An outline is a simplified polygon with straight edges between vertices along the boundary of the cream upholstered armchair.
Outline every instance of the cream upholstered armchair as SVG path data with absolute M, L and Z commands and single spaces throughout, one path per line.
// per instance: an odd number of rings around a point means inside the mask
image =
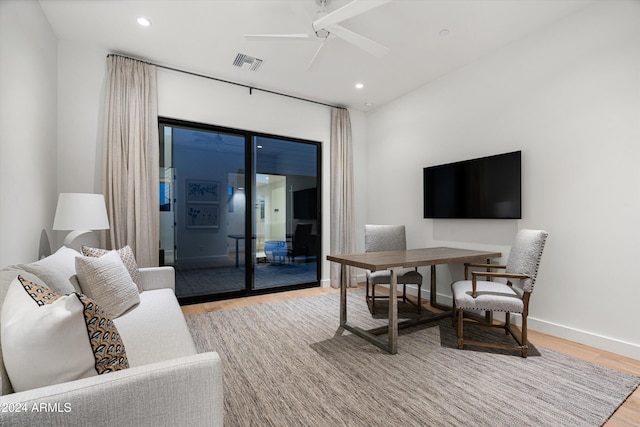
M 465 263 L 465 280 L 470 267 L 482 267 L 488 271 L 472 271 L 472 279 L 452 283 L 452 291 L 454 303 L 453 310 L 453 321 L 457 326 L 458 349 L 463 349 L 464 344 L 498 348 L 519 349 L 522 357 L 527 357 L 528 353 L 527 328 L 527 320 L 530 297 L 533 290 L 542 254 L 548 233 L 542 230 L 531 230 L 523 229 L 518 232 L 506 265 L 476 264 Z M 463 323 L 473 320 L 464 318 L 464 310 L 498 311 L 506 312 L 504 324 L 473 322 L 482 326 L 505 328 L 505 333 L 510 333 L 519 344 L 513 346 L 488 342 L 482 342 L 466 340 L 463 334 Z M 510 323 L 510 313 L 520 313 L 522 317 L 522 325 L 521 332 L 517 331 Z M 493 277 L 507 279 L 506 283 L 492 281 Z M 504 272 L 490 271 L 503 268 Z M 487 280 L 477 280 L 482 276 Z
M 365 252 L 376 252 L 398 250 L 406 250 L 406 234 L 404 225 L 365 225 Z M 419 314 L 421 311 L 421 297 L 422 275 L 417 272 L 417 268 L 411 268 L 402 270 L 397 273 L 397 284 L 403 284 L 402 301 L 416 305 Z M 375 286 L 378 284 L 390 284 L 390 274 L 389 270 L 372 272 L 367 269 L 366 276 L 366 300 L 371 314 L 375 313 L 375 302 L 376 298 L 390 298 L 387 296 L 375 296 Z M 417 285 L 418 289 L 417 304 L 406 298 L 406 284 L 412 284 Z

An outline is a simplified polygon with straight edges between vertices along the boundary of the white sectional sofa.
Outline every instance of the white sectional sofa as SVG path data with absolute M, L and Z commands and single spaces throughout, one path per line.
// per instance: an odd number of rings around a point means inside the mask
M 113 320 L 126 349 L 129 367 L 121 370 L 14 393 L 2 356 L 4 352 L 0 346 L 0 425 L 13 426 L 209 426 L 223 426 L 222 364 L 216 352 L 198 354 L 175 295 L 174 270 L 170 267 L 152 268 L 140 268 L 139 286 L 143 289 L 139 294 L 139 304 Z M 0 271 L 0 308 L 4 301 L 9 287 L 19 274 L 29 281 L 41 284 L 45 282 L 23 265 L 6 267 Z M 33 363 L 46 362 L 48 356 L 44 354 L 33 355 Z

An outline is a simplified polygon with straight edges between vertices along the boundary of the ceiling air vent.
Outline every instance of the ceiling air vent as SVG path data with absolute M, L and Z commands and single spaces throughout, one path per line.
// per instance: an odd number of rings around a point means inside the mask
M 263 61 L 260 59 L 249 56 L 244 54 L 238 53 L 234 61 L 233 65 L 241 68 L 247 64 L 248 69 L 253 71 L 257 71 L 260 67 Z

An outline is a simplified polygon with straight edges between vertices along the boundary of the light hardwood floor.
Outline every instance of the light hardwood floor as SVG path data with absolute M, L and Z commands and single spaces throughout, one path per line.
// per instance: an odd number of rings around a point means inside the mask
M 640 361 L 602 350 L 580 344 L 529 329 L 529 340 L 534 344 L 580 359 L 618 371 L 640 376 Z M 337 292 L 337 288 L 317 288 L 306 289 L 256 296 L 191 305 L 181 307 L 185 316 L 252 305 L 262 304 Z M 617 410 L 604 426 L 609 427 L 640 427 L 640 386 Z M 423 307 L 430 309 L 428 302 Z

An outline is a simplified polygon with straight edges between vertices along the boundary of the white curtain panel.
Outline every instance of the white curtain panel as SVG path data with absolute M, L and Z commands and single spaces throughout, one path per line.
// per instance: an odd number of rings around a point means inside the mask
M 110 54 L 107 59 L 108 73 L 106 88 L 103 171 L 104 175 L 104 192 L 110 227 L 103 236 L 103 247 L 110 249 L 118 249 L 128 245 L 132 248 L 139 266 L 158 266 L 159 228 L 159 146 L 158 129 L 156 67 L 139 61 Z
M 352 138 L 350 115 L 347 109 L 333 107 L 331 119 L 330 161 L 331 177 L 330 181 L 331 201 L 330 228 L 330 254 L 342 254 L 353 253 L 355 249 L 354 216 Z M 331 262 L 330 282 L 332 287 L 338 287 L 340 282 L 340 265 Z M 357 286 L 355 271 L 351 267 L 347 267 L 347 285 L 352 288 Z

